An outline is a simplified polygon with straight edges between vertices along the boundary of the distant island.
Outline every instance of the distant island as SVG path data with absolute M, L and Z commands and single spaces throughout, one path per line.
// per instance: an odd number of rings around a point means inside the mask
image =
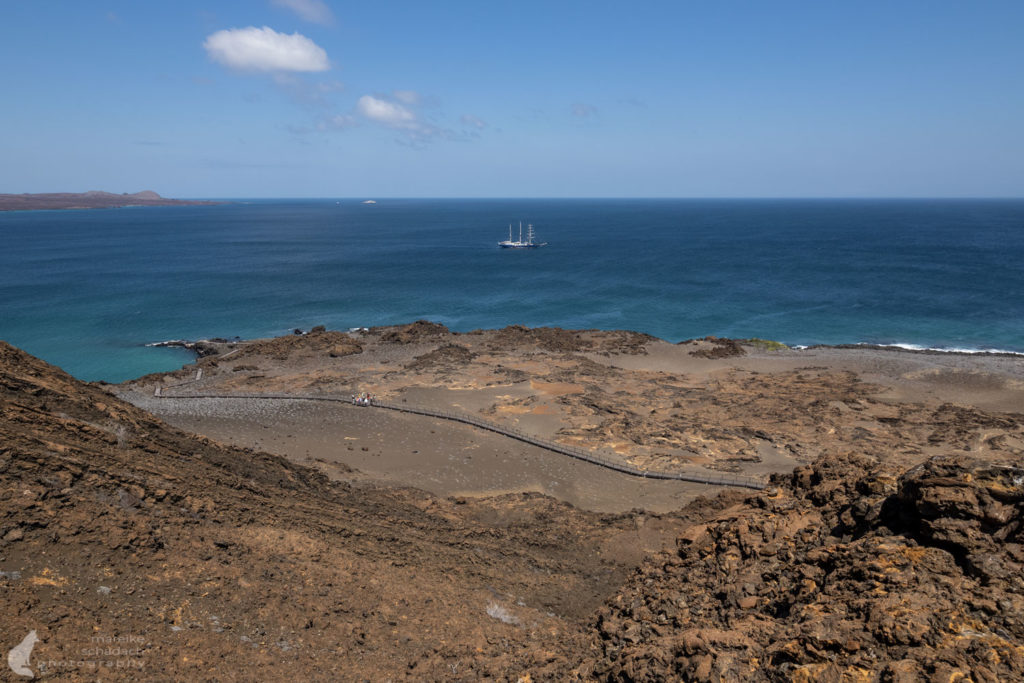
M 81 193 L 0 194 L 0 211 L 31 210 L 77 209 L 117 208 L 131 206 L 211 205 L 219 202 L 190 200 L 167 199 L 155 192 L 149 190 L 130 194 L 126 193 L 118 194 L 100 191 L 92 191 Z

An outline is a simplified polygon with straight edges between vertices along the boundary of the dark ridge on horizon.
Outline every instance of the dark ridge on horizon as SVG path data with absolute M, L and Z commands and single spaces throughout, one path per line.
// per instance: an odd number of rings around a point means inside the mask
M 126 193 L 118 194 L 95 190 L 82 193 L 44 193 L 0 194 L 0 211 L 58 210 L 73 209 L 87 209 L 120 208 L 130 206 L 209 205 L 216 202 L 201 200 L 185 200 L 165 198 L 150 189 L 130 194 Z

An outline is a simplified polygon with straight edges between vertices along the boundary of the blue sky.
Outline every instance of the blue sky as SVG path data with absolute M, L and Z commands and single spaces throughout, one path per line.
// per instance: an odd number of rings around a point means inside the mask
M 342 2 L 294 0 L 98 2 L 4 1 L 0 35 L 0 192 L 155 190 L 169 197 L 943 197 L 1024 196 L 1024 2 L 636 2 Z

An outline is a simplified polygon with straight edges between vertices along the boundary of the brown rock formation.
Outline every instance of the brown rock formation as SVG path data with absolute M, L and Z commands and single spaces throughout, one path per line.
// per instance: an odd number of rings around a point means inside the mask
M 449 332 L 448 328 L 443 325 L 423 320 L 419 320 L 408 325 L 391 328 L 373 328 L 371 332 L 382 332 L 380 340 L 385 343 L 408 344 L 434 340 L 437 338 L 447 336 Z
M 959 456 L 934 458 L 902 474 L 866 458 L 824 460 L 798 470 L 773 493 L 759 495 L 680 536 L 678 554 L 648 565 L 601 611 L 594 642 L 601 654 L 585 665 L 596 677 L 620 680 L 711 679 L 734 680 L 1019 680 L 1024 674 L 1024 460 L 1005 466 Z
M 241 346 L 235 358 L 267 357 L 276 361 L 289 361 L 296 362 L 301 358 L 327 355 L 333 358 L 360 353 L 363 347 L 350 336 L 341 332 L 326 330 L 319 325 L 306 334 L 289 335 L 245 344 Z
M 690 356 L 709 359 L 715 359 L 726 358 L 745 355 L 745 351 L 737 340 L 709 336 L 699 341 L 706 342 L 696 350 L 690 352 Z M 700 342 L 682 342 L 683 343 L 698 343 Z

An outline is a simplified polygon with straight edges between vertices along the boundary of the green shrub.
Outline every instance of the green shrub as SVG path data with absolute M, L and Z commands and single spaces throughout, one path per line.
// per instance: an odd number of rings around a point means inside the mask
M 790 349 L 787 345 L 777 341 L 760 339 L 758 338 L 748 338 L 750 339 L 743 340 L 742 343 L 753 346 L 759 349 L 773 351 Z

